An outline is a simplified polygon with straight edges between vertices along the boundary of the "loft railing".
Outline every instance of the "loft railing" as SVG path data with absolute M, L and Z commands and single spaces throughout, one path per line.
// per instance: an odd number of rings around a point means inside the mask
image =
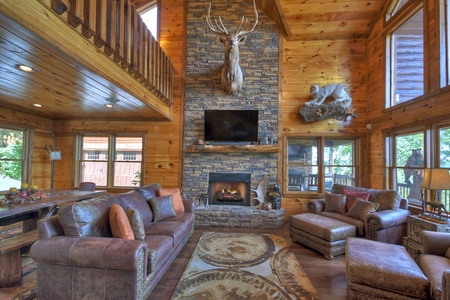
M 78 0 L 52 0 L 52 8 L 55 13 L 61 15 L 67 11 L 69 25 L 75 28 L 82 25 L 82 34 L 88 39 L 93 38 L 94 44 L 99 48 L 103 48 L 104 53 L 114 61 L 165 103 L 169 105 L 173 104 L 173 84 L 174 70 L 173 65 L 144 23 L 132 4 L 136 0 L 96 0 L 92 1 Z

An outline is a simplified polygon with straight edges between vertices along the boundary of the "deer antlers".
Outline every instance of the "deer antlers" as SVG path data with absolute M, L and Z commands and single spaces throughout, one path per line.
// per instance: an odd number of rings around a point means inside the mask
M 210 29 L 215 33 L 221 35 L 229 35 L 228 31 L 224 25 L 220 16 L 218 17 L 219 21 L 215 20 L 215 23 L 218 29 L 216 29 L 211 21 L 210 14 L 212 4 L 211 0 L 207 12 L 206 21 Z M 245 35 L 253 31 L 258 23 L 258 15 L 255 0 L 253 0 L 253 4 L 255 15 L 255 22 L 253 26 L 250 30 L 242 30 L 247 26 L 248 22 L 248 18 L 244 17 L 243 15 L 241 21 L 236 31 L 234 34 L 236 37 L 243 35 Z

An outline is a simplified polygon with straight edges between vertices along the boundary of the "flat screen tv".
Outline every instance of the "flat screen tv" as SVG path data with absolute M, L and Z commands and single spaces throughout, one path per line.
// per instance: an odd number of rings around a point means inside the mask
M 253 144 L 258 142 L 258 110 L 205 110 L 204 137 L 206 144 Z

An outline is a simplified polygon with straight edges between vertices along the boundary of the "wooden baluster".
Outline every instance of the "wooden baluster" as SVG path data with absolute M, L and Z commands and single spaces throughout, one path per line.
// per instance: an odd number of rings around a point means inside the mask
M 124 0 L 118 0 L 117 19 L 117 24 L 118 28 L 116 33 L 117 35 L 115 51 L 113 58 L 116 63 L 118 63 L 122 61 L 124 57 L 124 53 L 125 37 L 124 39 L 125 31 L 125 4 Z
M 155 73 L 155 44 L 156 42 L 153 36 L 153 35 L 150 34 L 149 45 L 149 73 L 148 78 L 149 84 L 148 82 L 149 88 L 152 90 L 154 88 L 155 78 L 154 79 Z
M 145 43 L 145 33 L 147 29 L 144 23 L 138 14 L 138 24 L 139 30 L 138 35 L 138 41 L 139 39 L 137 62 L 138 60 L 137 70 L 134 75 L 136 79 L 140 79 L 141 82 L 145 80 L 144 75 L 144 61 L 145 61 L 144 57 L 146 44 Z
M 70 1 L 68 0 L 52 0 L 51 3 L 51 7 L 56 13 L 60 15 L 62 14 L 70 8 Z
M 69 12 L 68 21 L 68 22 L 72 27 L 77 28 L 82 22 L 83 17 L 84 13 L 84 0 L 73 0 L 69 3 L 71 4 Z
M 82 26 L 82 31 L 83 35 L 87 38 L 91 38 L 95 33 L 96 27 L 96 13 L 97 1 L 85 0 L 84 1 L 84 16 Z
M 125 23 L 124 32 L 124 45 L 123 43 L 124 51 L 124 55 L 122 60 L 121 65 L 124 69 L 128 68 L 131 62 L 131 46 L 132 40 L 131 33 L 132 35 L 131 24 L 132 24 L 131 11 L 132 6 L 129 0 L 125 0 L 125 12 L 124 17 L 125 15 L 124 25 Z
M 107 12 L 107 0 L 97 0 L 97 6 L 96 23 L 96 27 L 94 40 L 94 44 L 99 48 L 103 47 L 106 43 L 107 20 L 106 14 Z
M 108 56 L 112 55 L 115 51 L 116 42 L 117 36 L 117 7 L 118 3 L 117 0 L 110 0 L 109 2 L 108 0 L 107 11 L 107 38 L 105 48 L 105 52 Z
M 143 35 L 142 48 L 141 46 L 142 52 L 142 70 L 141 68 L 142 75 L 140 79 L 140 82 L 144 84 L 146 86 L 148 86 L 147 82 L 148 80 L 149 55 L 149 34 L 151 34 L 146 25 L 142 21 L 143 27 L 142 33 Z
M 131 15 L 132 19 L 131 26 L 131 45 L 130 66 L 128 67 L 128 71 L 130 74 L 134 74 L 137 70 L 138 60 L 138 53 L 137 53 L 139 45 L 139 34 L 138 19 L 139 17 L 134 7 L 135 6 L 131 6 Z

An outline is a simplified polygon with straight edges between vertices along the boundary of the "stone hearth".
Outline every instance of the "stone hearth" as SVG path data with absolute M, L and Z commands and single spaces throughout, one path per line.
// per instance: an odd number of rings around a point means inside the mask
M 274 210 L 265 210 L 255 209 L 251 207 L 236 206 L 230 205 L 222 206 L 216 205 L 214 206 L 200 206 L 196 207 L 194 215 L 195 215 L 195 227 L 200 228 L 225 227 L 236 228 L 278 228 L 284 226 L 284 217 L 285 213 L 284 209 Z

